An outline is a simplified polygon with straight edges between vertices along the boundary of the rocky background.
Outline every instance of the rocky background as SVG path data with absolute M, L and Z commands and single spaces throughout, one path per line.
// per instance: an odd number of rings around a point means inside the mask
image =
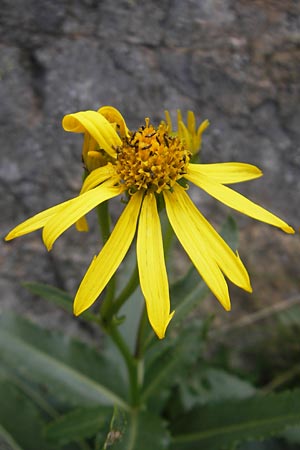
M 132 0 L 0 0 L 0 144 L 1 166 L 0 172 L 1 232 L 3 236 L 15 225 L 34 213 L 77 194 L 81 183 L 81 136 L 65 133 L 61 127 L 61 119 L 67 113 L 109 105 L 119 108 L 126 118 L 129 126 L 135 128 L 148 116 L 157 124 L 163 116 L 164 109 L 169 109 L 175 118 L 176 109 L 195 111 L 198 121 L 208 118 L 211 124 L 204 137 L 202 160 L 206 162 L 244 161 L 259 165 L 266 175 L 261 179 L 241 185 L 237 188 L 282 217 L 298 230 L 300 223 L 299 195 L 300 187 L 300 0 Z M 95 224 L 90 234 L 67 231 L 49 255 L 42 245 L 39 232 L 1 245 L 1 310 L 16 309 L 50 326 L 65 323 L 66 315 L 44 301 L 34 297 L 21 287 L 21 281 L 28 280 L 51 283 L 74 292 L 92 256 L 98 252 L 98 237 Z M 286 236 L 281 231 L 234 213 L 240 229 L 240 253 L 251 275 L 254 295 L 247 295 L 236 289 L 232 290 L 233 310 L 230 320 L 235 320 L 241 312 L 293 299 L 299 295 L 300 266 L 299 262 L 300 236 Z M 195 198 L 207 217 L 219 228 L 229 210 L 198 191 Z M 221 307 L 214 301 L 209 303 L 211 310 L 223 315 Z M 76 318 L 69 326 L 76 332 L 79 322 Z

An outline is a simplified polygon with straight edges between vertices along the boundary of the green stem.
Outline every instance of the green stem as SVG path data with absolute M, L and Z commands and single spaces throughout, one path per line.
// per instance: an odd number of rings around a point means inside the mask
M 110 308 L 107 312 L 106 318 L 109 320 L 111 319 L 113 315 L 117 313 L 125 302 L 131 295 L 136 289 L 139 283 L 138 269 L 137 264 L 136 264 L 131 276 L 128 281 L 126 285 L 123 289 L 119 295 L 111 305 Z
M 107 240 L 108 240 L 110 233 L 110 219 L 108 205 L 108 201 L 106 201 L 98 205 L 96 209 L 102 240 L 104 245 Z
M 169 221 L 168 221 L 165 228 L 164 233 L 164 240 L 163 238 L 164 245 L 164 249 L 165 259 L 167 259 L 168 258 L 171 247 L 173 241 L 174 233 L 173 229 Z
M 108 334 L 109 334 L 122 355 L 126 364 L 127 368 L 130 387 L 131 402 L 132 406 L 138 406 L 139 398 L 138 368 L 138 365 L 136 360 L 131 353 L 129 349 L 122 336 L 114 324 L 110 323 L 108 328 L 106 329 Z
M 106 201 L 97 206 L 97 211 L 98 221 L 103 244 L 104 245 L 108 239 L 110 235 L 110 217 L 108 205 L 108 201 Z M 109 283 L 107 284 L 105 292 L 105 296 L 102 302 L 100 310 L 101 311 L 101 315 L 104 321 L 108 320 L 107 319 L 107 313 L 111 307 L 112 302 L 114 297 L 116 285 L 115 277 L 113 276 Z
M 144 305 L 143 310 L 140 319 L 139 325 L 137 333 L 136 343 L 135 352 L 135 357 L 138 359 L 142 357 L 144 348 L 145 333 L 145 329 L 147 325 L 147 311 L 145 306 Z

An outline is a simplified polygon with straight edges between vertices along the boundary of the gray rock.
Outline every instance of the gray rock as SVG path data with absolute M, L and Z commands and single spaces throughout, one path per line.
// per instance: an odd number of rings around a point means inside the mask
M 82 0 L 16 1 L 2 0 L 0 22 L 0 144 L 1 160 L 0 177 L 1 227 L 3 234 L 26 217 L 78 194 L 81 182 L 81 137 L 63 132 L 60 121 L 65 113 L 87 109 L 95 109 L 104 104 L 114 105 L 124 114 L 130 127 L 138 127 L 148 115 L 157 124 L 162 117 L 164 109 L 169 109 L 174 117 L 178 108 L 194 110 L 199 121 L 207 118 L 212 122 L 204 138 L 202 158 L 205 162 L 237 160 L 257 164 L 265 173 L 264 179 L 237 186 L 240 190 L 298 227 L 300 222 L 299 198 L 300 180 L 299 120 L 300 116 L 300 51 L 299 2 L 264 1 L 172 0 L 139 2 L 135 0 L 110 1 Z M 2 273 L 0 280 L 4 307 L 29 311 L 39 317 L 54 310 L 42 300 L 33 298 L 20 287 L 20 282 L 27 279 L 54 284 L 74 292 L 92 256 L 100 250 L 95 222 L 90 234 L 78 234 L 72 229 L 59 240 L 49 257 L 43 248 L 38 233 L 1 245 Z M 195 190 L 193 197 L 211 220 L 219 227 L 228 210 Z M 242 228 L 242 240 L 245 244 L 247 226 L 266 227 L 240 215 L 235 215 Z M 281 288 L 283 298 L 296 288 L 290 278 Z M 292 236 L 278 251 L 294 251 Z M 272 239 L 281 233 L 269 228 Z M 256 240 L 250 243 L 256 255 Z M 268 264 L 261 253 L 262 264 Z

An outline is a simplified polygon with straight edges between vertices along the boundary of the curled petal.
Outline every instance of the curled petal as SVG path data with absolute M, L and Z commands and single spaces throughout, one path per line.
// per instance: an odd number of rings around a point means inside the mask
M 110 123 L 103 115 L 95 111 L 83 111 L 67 115 L 63 118 L 62 125 L 65 131 L 81 133 L 86 132 L 92 136 L 98 144 L 100 148 L 105 150 L 108 154 L 114 158 L 116 157 L 115 147 L 121 146 L 122 142 L 119 136 Z
M 119 132 L 122 137 L 129 137 L 129 131 L 126 124 L 125 120 L 121 114 L 116 108 L 109 106 L 102 106 L 98 111 L 98 113 L 102 114 L 111 124 L 115 123 Z

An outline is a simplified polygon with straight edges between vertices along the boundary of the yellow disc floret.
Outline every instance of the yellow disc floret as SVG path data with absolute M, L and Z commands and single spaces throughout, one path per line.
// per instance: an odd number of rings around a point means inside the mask
M 185 143 L 175 136 L 170 136 L 166 125 L 162 124 L 156 129 L 149 122 L 148 117 L 145 121 L 145 126 L 140 127 L 136 132 L 131 132 L 128 137 L 123 138 L 123 145 L 117 151 L 117 158 L 116 169 L 121 178 L 121 182 L 125 184 L 131 194 L 141 189 L 146 189 L 158 193 L 165 189 L 170 190 L 176 182 L 186 174 L 186 169 L 190 158 L 190 154 L 187 149 Z

